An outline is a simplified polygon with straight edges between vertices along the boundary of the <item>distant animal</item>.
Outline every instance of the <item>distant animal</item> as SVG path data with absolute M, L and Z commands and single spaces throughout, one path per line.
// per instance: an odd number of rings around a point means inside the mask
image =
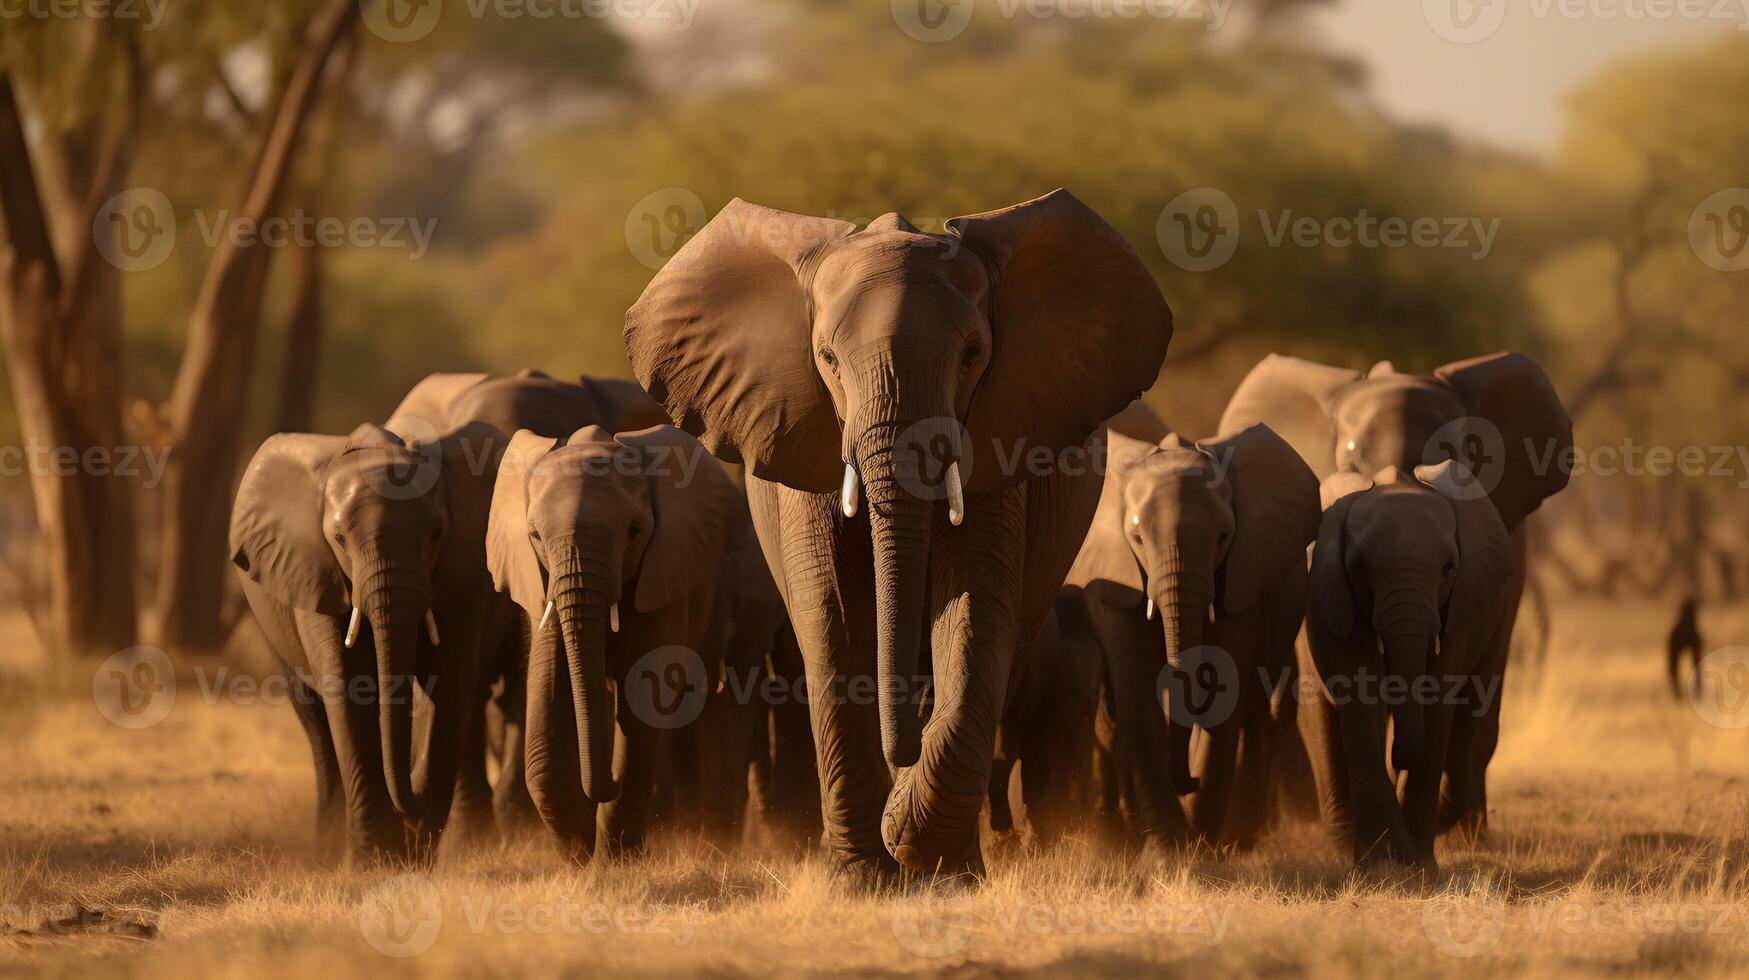
M 1510 572 L 1498 585 L 1508 598 L 1508 623 L 1515 622 L 1527 579 L 1523 522 L 1546 499 L 1566 487 L 1571 469 L 1572 423 L 1550 379 L 1535 361 L 1518 353 L 1502 352 L 1445 365 L 1426 375 L 1400 373 L 1386 360 L 1365 373 L 1277 355 L 1266 357 L 1241 381 L 1223 414 L 1219 432 L 1230 435 L 1258 422 L 1267 424 L 1295 447 L 1321 480 L 1336 471 L 1370 475 L 1392 465 L 1407 475 L 1417 467 L 1456 458 L 1473 480 L 1462 492 L 1487 497 L 1515 542 Z M 1500 700 L 1494 698 L 1479 737 L 1484 755 L 1491 756 L 1498 739 Z M 1479 828 L 1486 824 L 1486 788 L 1481 786 L 1461 819 Z M 1511 625 L 1497 640 L 1510 650 Z
M 982 868 L 978 834 L 1010 672 L 1051 606 L 1098 501 L 1099 475 L 1081 461 L 1097 426 L 1155 383 L 1171 334 L 1171 316 L 1152 274 L 1117 231 L 1065 190 L 1001 210 L 949 220 L 943 234 L 925 234 L 895 212 L 859 229 L 849 222 L 780 212 L 734 200 L 659 271 L 626 316 L 627 352 L 637 378 L 674 419 L 724 461 L 745 463 L 754 523 L 796 631 L 810 683 L 834 694 L 811 699 L 828 859 L 854 876 L 888 880 L 900 870 L 951 873 Z M 927 663 L 933 685 L 917 676 Z
M 1667 645 L 1667 659 L 1668 679 L 1672 694 L 1681 701 L 1684 697 L 1680 682 L 1681 662 L 1686 657 L 1692 662 L 1691 686 L 1696 696 L 1700 693 L 1702 682 L 1700 667 L 1702 640 L 1698 624 L 1698 598 L 1689 595 L 1680 605 L 1676 621 L 1668 636 Z
M 1311 562 L 1306 646 L 1300 650 L 1300 673 L 1321 683 L 1319 699 L 1299 705 L 1298 720 L 1314 770 L 1324 821 L 1359 863 L 1385 859 L 1434 867 L 1434 836 L 1474 812 L 1489 757 L 1480 744 L 1490 704 L 1498 699 L 1505 658 L 1499 635 L 1509 627 L 1508 597 L 1500 587 L 1511 567 L 1511 540 L 1487 496 L 1465 493 L 1470 478 L 1455 460 L 1406 472 L 1389 466 L 1370 478 L 1350 473 L 1335 473 L 1323 482 L 1324 512 Z

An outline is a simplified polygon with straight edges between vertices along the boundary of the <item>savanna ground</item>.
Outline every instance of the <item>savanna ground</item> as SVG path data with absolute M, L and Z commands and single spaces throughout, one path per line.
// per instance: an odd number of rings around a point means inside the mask
M 561 866 L 540 842 L 449 855 L 426 877 L 324 870 L 309 857 L 313 787 L 306 746 L 287 706 L 208 701 L 198 681 L 184 677 L 168 718 L 137 731 L 108 723 L 95 705 L 90 664 L 45 671 L 22 624 L 7 621 L 0 687 L 0 972 L 35 975 L 312 976 L 663 974 L 759 975 L 815 972 L 982 975 L 1067 971 L 1081 976 L 1164 971 L 1218 974 L 1727 974 L 1749 970 L 1749 728 L 1722 729 L 1670 697 L 1661 671 L 1670 608 L 1589 602 L 1559 606 L 1553 648 L 1542 676 L 1510 679 L 1503 741 L 1492 771 L 1492 831 L 1483 843 L 1445 842 L 1438 881 L 1387 873 L 1355 875 L 1310 824 L 1287 828 L 1252 855 L 1199 854 L 1180 862 L 1143 865 L 1077 840 L 1043 856 L 994 847 L 989 880 L 980 887 L 870 896 L 836 886 L 818 861 L 754 849 L 725 856 L 692 839 L 659 840 L 644 860 L 576 870 Z M 1712 649 L 1749 640 L 1749 608 L 1710 610 L 1703 624 Z

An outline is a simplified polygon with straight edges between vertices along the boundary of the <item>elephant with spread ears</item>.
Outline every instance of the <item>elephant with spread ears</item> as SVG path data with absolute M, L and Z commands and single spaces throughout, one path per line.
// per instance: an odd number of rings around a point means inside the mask
M 618 434 L 590 425 L 558 439 L 520 430 L 512 437 L 498 472 L 487 530 L 486 558 L 494 587 L 515 599 L 530 627 L 526 688 L 526 778 L 538 814 L 572 859 L 582 862 L 601 849 L 613 856 L 641 849 L 671 732 L 696 720 L 711 676 L 702 659 L 723 555 L 733 537 L 740 492 L 695 440 L 669 425 Z M 609 695 L 608 679 L 614 679 L 619 697 Z
M 1311 562 L 1305 646 L 1300 651 L 1302 675 L 1318 680 L 1317 698 L 1301 704 L 1298 719 L 1314 771 L 1323 819 L 1359 863 L 1385 859 L 1435 868 L 1434 838 L 1475 795 L 1488 763 L 1480 739 L 1487 716 L 1497 703 L 1505 659 L 1497 638 L 1510 627 L 1508 597 L 1501 587 L 1510 570 L 1512 551 L 1506 527 L 1488 497 L 1467 492 L 1473 479 L 1460 462 L 1450 460 L 1406 472 L 1390 466 L 1371 477 L 1342 472 L 1326 478 L 1321 491 L 1326 505 Z
M 1133 830 L 1147 842 L 1173 843 L 1192 833 L 1208 841 L 1252 844 L 1264 824 L 1271 699 L 1292 669 L 1294 641 L 1306 608 L 1306 549 L 1316 534 L 1320 514 L 1318 481 L 1290 445 L 1262 424 L 1221 439 L 1190 443 L 1173 432 L 1154 442 L 1129 437 L 1113 426 L 1100 508 L 1067 582 L 1083 591 L 1105 661 L 1107 710 L 1112 720 L 1111 759 L 1101 761 L 1127 799 Z M 1200 760 L 1192 760 L 1192 727 L 1201 728 Z M 1190 824 L 1187 828 L 1178 796 L 1190 796 Z M 1163 716 L 1160 695 L 1166 695 L 1170 716 Z M 1246 764 L 1239 767 L 1242 740 Z
M 1073 196 L 1061 190 L 1002 210 L 952 219 L 942 234 L 926 234 L 894 212 L 864 227 L 732 201 L 656 275 L 626 317 L 626 342 L 636 377 L 679 424 L 725 461 L 745 464 L 753 520 L 803 651 L 820 773 L 824 846 L 840 868 L 881 879 L 903 868 L 924 872 L 981 868 L 977 835 L 1011 669 L 1052 603 L 1097 506 L 1101 477 L 1086 459 L 1100 423 L 1154 384 L 1171 335 L 1171 314 L 1146 266 L 1116 231 Z
M 311 746 L 317 777 L 318 850 L 328 859 L 343 855 L 349 865 L 428 856 L 448 820 L 459 768 L 483 694 L 482 674 L 514 610 L 492 593 L 483 558 L 489 501 L 504 436 L 488 424 L 468 424 L 427 439 L 366 424 L 349 435 L 274 434 L 257 450 L 237 490 L 230 530 L 230 551 L 250 607 L 290 678 L 294 706 Z M 431 710 L 422 747 L 414 744 L 415 682 L 428 694 Z
M 1336 471 L 1369 475 L 1391 465 L 1405 473 L 1452 458 L 1462 463 L 1467 495 L 1486 496 L 1513 539 L 1514 558 L 1501 586 L 1508 597 L 1508 627 L 1496 641 L 1508 648 L 1524 588 L 1526 565 L 1524 521 L 1544 500 L 1565 488 L 1571 471 L 1572 423 L 1551 380 L 1536 362 L 1522 354 L 1502 352 L 1444 365 L 1425 375 L 1402 373 L 1386 360 L 1365 373 L 1272 354 L 1259 363 L 1238 386 L 1221 419 L 1220 432 L 1230 434 L 1257 422 L 1267 423 L 1295 447 L 1321 480 Z M 1476 795 L 1462 800 L 1452 818 L 1478 834 L 1486 826 L 1486 787 L 1476 787 Z M 1495 698 L 1479 737 L 1483 757 L 1490 757 L 1498 740 L 1500 704 Z

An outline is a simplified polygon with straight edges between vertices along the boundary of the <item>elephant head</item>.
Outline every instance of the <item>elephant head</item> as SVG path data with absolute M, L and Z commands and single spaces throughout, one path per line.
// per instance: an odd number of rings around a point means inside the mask
M 1481 648 L 1502 617 L 1501 588 L 1511 569 L 1511 544 L 1505 527 L 1488 499 L 1463 492 L 1470 476 L 1453 460 L 1407 473 L 1389 466 L 1370 478 L 1342 472 L 1325 479 L 1322 490 L 1326 506 L 1312 560 L 1309 617 L 1326 634 L 1368 655 L 1383 655 L 1383 675 L 1397 680 L 1397 690 L 1410 692 L 1390 707 L 1393 724 L 1392 767 L 1401 773 L 1422 764 L 1427 698 L 1415 694 L 1419 677 L 1469 675 Z
M 491 489 L 504 436 L 491 426 L 475 422 L 430 440 L 405 439 L 388 429 L 365 424 L 346 437 L 297 433 L 273 435 L 261 446 L 247 468 L 235 500 L 230 531 L 231 561 L 268 594 L 290 608 L 348 619 L 344 647 L 353 647 L 367 621 L 374 642 L 380 736 L 385 782 L 397 812 L 416 820 L 423 810 L 412 789 L 412 687 L 421 632 L 433 647 L 440 645 L 442 610 L 433 607 L 434 594 L 473 594 L 486 586 L 482 550 Z M 346 678 L 340 649 L 318 652 L 317 668 Z
M 524 428 L 554 438 L 567 435 L 582 425 L 601 425 L 611 432 L 639 430 L 668 422 L 664 411 L 637 384 L 629 380 L 583 376 L 575 383 L 559 380 L 535 369 L 526 369 L 510 377 L 493 379 L 483 373 L 433 373 L 413 387 L 394 412 L 396 418 L 412 418 L 440 428 L 466 421 L 485 421 L 508 433 Z
M 558 644 L 534 644 L 534 659 L 549 655 L 554 662 L 530 662 L 529 700 L 555 698 L 560 656 L 568 673 L 572 704 L 550 707 L 574 712 L 583 793 L 592 801 L 603 804 L 619 796 L 612 772 L 614 717 L 606 686 L 608 634 L 618 631 L 623 601 L 637 613 L 659 615 L 714 579 L 732 527 L 737 492 L 725 473 L 693 439 L 667 425 L 616 435 L 596 425 L 555 440 L 521 429 L 511 440 L 498 474 L 487 535 L 487 563 L 496 589 L 509 592 L 537 630 L 558 629 Z M 531 724 L 528 734 L 531 760 L 558 750 L 548 726 Z M 530 780 L 530 790 L 544 815 L 560 789 L 543 777 Z M 555 717 L 544 708 L 531 710 L 531 717 Z
M 1150 273 L 1118 233 L 1073 196 L 1062 190 L 1007 209 L 950 220 L 945 234 L 922 234 L 899 214 L 887 214 L 860 231 L 848 222 L 789 214 L 733 200 L 658 273 L 626 316 L 626 340 L 635 375 L 680 425 L 726 462 L 742 462 L 757 477 L 814 494 L 839 491 L 839 506 L 851 517 L 866 499 L 873 551 L 882 746 L 890 765 L 911 766 L 919 758 L 921 729 L 907 687 L 920 659 L 933 518 L 944 505 L 950 524 L 959 524 L 980 495 L 1013 486 L 1029 474 L 1014 463 L 1029 450 L 1072 448 L 1154 382 L 1171 335 L 1171 315 Z
M 1514 529 L 1547 498 L 1565 488 L 1569 475 L 1567 456 L 1572 448 L 1572 423 L 1546 373 L 1532 360 L 1517 353 L 1498 353 L 1442 366 L 1429 375 L 1401 374 L 1388 361 L 1377 364 L 1367 374 L 1273 354 L 1258 364 L 1236 390 L 1223 415 L 1220 432 L 1229 433 L 1258 422 L 1267 423 L 1291 443 L 1321 479 L 1336 471 L 1369 474 L 1391 465 L 1404 471 L 1456 458 L 1489 497 L 1509 531 Z
M 1156 446 L 1111 431 L 1109 465 L 1097 516 L 1069 579 L 1112 605 L 1130 609 L 1145 603 L 1148 619 L 1159 613 L 1167 658 L 1173 670 L 1184 669 L 1183 652 L 1201 646 L 1204 628 L 1214 615 L 1239 615 L 1258 606 L 1268 591 L 1296 564 L 1305 562 L 1305 548 L 1316 536 L 1320 515 L 1318 481 L 1289 445 L 1266 426 L 1258 425 L 1219 440 L 1191 444 L 1170 433 Z M 1181 717 L 1172 727 L 1173 779 L 1183 793 L 1195 785 L 1188 768 L 1190 727 Z

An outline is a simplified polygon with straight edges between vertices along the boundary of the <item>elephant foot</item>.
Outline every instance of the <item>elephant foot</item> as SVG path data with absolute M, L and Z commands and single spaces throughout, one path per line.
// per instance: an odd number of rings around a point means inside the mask
M 560 854 L 567 862 L 580 867 L 588 865 L 593 858 L 595 847 L 595 839 L 593 835 L 581 836 L 554 834 L 553 841 Z
M 888 852 L 908 871 L 929 875 L 966 873 L 975 868 L 975 874 L 983 874 L 983 863 L 975 824 L 962 833 L 945 833 L 937 828 L 924 829 L 912 803 L 912 782 L 907 771 L 896 781 L 890 793 L 882 818 L 882 839 Z M 976 816 L 980 807 L 974 806 L 971 812 Z M 978 805 L 982 803 L 982 794 L 978 794 Z
M 855 894 L 870 894 L 887 893 L 901 889 L 905 883 L 901 868 L 885 851 L 878 855 L 842 855 L 833 862 L 831 876 L 835 884 Z

